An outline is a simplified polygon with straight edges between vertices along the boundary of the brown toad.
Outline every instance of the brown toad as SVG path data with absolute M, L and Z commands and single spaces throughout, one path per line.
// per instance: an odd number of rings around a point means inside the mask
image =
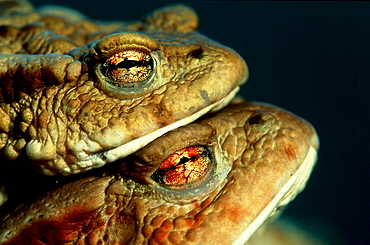
M 37 170 L 47 175 L 61 174 L 68 175 L 99 167 L 131 154 L 166 132 L 191 122 L 209 111 L 220 109 L 232 99 L 240 86 L 246 81 L 248 74 L 247 66 L 241 57 L 234 51 L 197 33 L 198 18 L 192 10 L 182 5 L 173 5 L 157 10 L 140 21 L 105 23 L 88 19 L 81 14 L 67 8 L 54 8 L 34 9 L 25 1 L 6 1 L 0 3 L 1 14 L 0 25 L 0 137 L 0 148 L 7 160 L 18 161 L 29 159 Z
M 0 229 L 0 244 L 153 244 L 245 244 L 261 225 L 285 206 L 303 189 L 316 161 L 319 142 L 314 128 L 304 120 L 280 108 L 266 104 L 254 102 L 239 102 L 228 106 L 221 111 L 200 120 L 167 133 L 125 159 L 109 165 L 109 169 L 101 172 L 67 184 L 45 195 L 29 205 L 25 205 L 4 219 Z M 293 244 L 315 244 L 301 238 L 300 242 L 290 239 L 296 234 L 282 233 L 279 229 L 269 227 L 267 235 L 274 243 L 266 243 L 265 235 L 252 237 L 251 244 L 287 244 L 278 240 L 283 238 Z M 279 235 L 272 235 L 277 229 Z

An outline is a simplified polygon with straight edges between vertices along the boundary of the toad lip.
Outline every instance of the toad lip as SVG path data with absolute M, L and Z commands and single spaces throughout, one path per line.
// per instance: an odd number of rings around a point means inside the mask
M 216 111 L 221 109 L 229 103 L 235 96 L 239 89 L 239 87 L 237 87 L 223 99 L 212 104 L 208 106 L 186 118 L 179 120 L 176 122 L 167 126 L 161 128 L 144 136 L 117 147 L 104 152 L 103 153 L 89 154 L 82 160 L 78 164 L 87 170 L 93 167 L 100 167 L 107 163 L 113 162 L 118 160 L 126 156 L 135 152 L 146 145 L 167 132 L 177 128 L 181 126 L 187 125 L 208 112 L 212 111 Z
M 105 24 L 84 18 L 72 11 L 57 11 L 58 15 L 51 17 L 49 11 L 37 13 L 42 20 L 40 25 L 29 24 L 26 19 L 20 24 L 7 29 L 3 34 L 6 38 L 15 38 L 14 42 L 23 44 L 12 48 L 10 54 L 1 54 L 1 61 L 5 69 L 0 90 L 0 100 L 4 102 L 0 108 L 4 143 L 0 146 L 7 160 L 17 161 L 24 155 L 36 170 L 46 175 L 70 175 L 96 168 L 129 154 L 143 146 L 163 133 L 190 122 L 210 111 L 214 111 L 224 106 L 236 92 L 239 86 L 246 82 L 248 75 L 248 69 L 243 59 L 233 50 L 197 33 L 198 19 L 194 11 L 183 5 L 163 7 L 139 21 L 127 23 Z M 28 38 L 19 40 L 13 34 L 16 29 Z M 85 29 L 80 27 L 79 22 L 95 27 Z M 61 28 L 53 22 L 64 23 L 69 29 Z M 163 21 L 174 17 L 178 23 Z M 73 15 L 73 21 L 69 15 Z
M 41 238 L 52 239 L 47 235 L 38 233 L 45 224 L 56 232 L 72 239 L 80 239 L 86 232 L 90 234 L 105 227 L 103 235 L 110 243 L 117 239 L 123 243 L 146 244 L 157 238 L 159 227 L 166 226 L 165 240 L 171 233 L 185 240 L 184 232 L 192 234 L 192 241 L 204 244 L 244 244 L 267 219 L 280 211 L 282 206 L 287 205 L 305 186 L 316 160 L 319 143 L 315 130 L 309 123 L 282 109 L 264 103 L 235 101 L 218 112 L 204 117 L 199 120 L 168 132 L 154 140 L 132 155 L 93 174 L 89 172 L 84 173 L 87 178 L 79 179 L 79 175 L 72 176 L 78 181 L 69 183 L 49 192 L 30 205 L 25 205 L 4 219 L 0 229 L 0 243 L 4 241 L 18 241 L 24 237 L 37 240 Z M 160 177 L 168 173 L 156 171 L 165 163 L 171 165 L 178 157 L 182 149 L 207 148 L 207 174 L 194 176 L 189 183 L 184 182 L 180 185 L 172 186 L 166 183 L 161 183 L 161 178 L 152 178 L 154 172 Z M 71 229 L 59 231 L 72 222 Z M 179 174 L 175 178 L 184 177 L 179 167 Z

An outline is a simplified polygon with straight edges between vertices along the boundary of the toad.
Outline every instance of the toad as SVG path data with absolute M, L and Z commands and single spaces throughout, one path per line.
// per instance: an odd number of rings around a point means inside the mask
M 264 103 L 236 101 L 217 113 L 167 133 L 147 145 L 142 149 L 126 158 L 99 169 L 99 173 L 68 183 L 53 191 L 49 192 L 31 204 L 19 208 L 3 220 L 0 230 L 0 244 L 185 244 L 245 244 L 261 225 L 278 213 L 303 189 L 316 161 L 319 140 L 313 127 L 302 119 L 280 108 Z M 262 236 L 252 237 L 257 244 L 265 244 Z M 279 242 L 275 237 L 273 244 L 287 244 Z
M 230 101 L 247 78 L 248 72 L 245 62 L 236 52 L 204 36 L 197 32 L 198 18 L 192 9 L 183 5 L 173 5 L 158 9 L 141 20 L 124 22 L 105 22 L 90 20 L 82 14 L 70 9 L 61 7 L 48 7 L 35 9 L 26 1 L 1 1 L 0 6 L 0 137 L 0 148 L 3 156 L 7 161 L 22 162 L 29 161 L 36 170 L 46 175 L 69 175 L 97 168 L 131 154 L 165 133 L 195 120 L 206 113 L 220 109 Z

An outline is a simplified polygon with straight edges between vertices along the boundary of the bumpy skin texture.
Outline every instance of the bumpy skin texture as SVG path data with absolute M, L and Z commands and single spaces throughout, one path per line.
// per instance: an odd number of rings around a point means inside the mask
M 228 106 L 216 114 L 210 115 L 201 120 L 167 133 L 131 156 L 110 165 L 113 169 L 105 170 L 104 174 L 87 177 L 65 185 L 48 193 L 32 204 L 23 206 L 3 220 L 0 230 L 0 240 L 2 245 L 9 244 L 232 244 L 254 221 L 301 166 L 310 148 L 318 149 L 318 139 L 315 131 L 311 125 L 298 117 L 277 107 L 262 103 L 238 101 Z M 205 146 L 209 149 L 211 162 L 207 174 L 189 183 L 178 186 L 168 185 L 156 181 L 153 175 L 163 163 L 175 152 L 195 145 Z M 303 188 L 302 183 L 294 185 L 280 201 L 278 205 L 284 205 Z M 305 182 L 311 169 L 307 170 L 305 180 L 299 180 Z M 272 213 L 281 208 L 277 205 Z
M 230 101 L 239 86 L 244 83 L 248 75 L 246 64 L 236 52 L 197 33 L 198 18 L 192 10 L 182 5 L 167 6 L 156 11 L 139 21 L 106 23 L 90 20 L 81 14 L 66 8 L 52 8 L 34 9 L 26 1 L 1 2 L 0 35 L 0 148 L 7 160 L 23 162 L 29 159 L 37 170 L 47 175 L 61 174 L 68 175 L 98 167 L 121 158 L 134 152 L 165 132 L 190 122 L 211 110 L 219 109 Z M 131 77 L 122 84 L 116 80 L 124 79 L 122 70 L 129 70 Z M 128 52 L 126 59 L 120 57 Z

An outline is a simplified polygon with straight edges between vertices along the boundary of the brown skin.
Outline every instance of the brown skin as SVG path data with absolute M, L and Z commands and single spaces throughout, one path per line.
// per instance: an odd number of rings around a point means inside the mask
M 81 14 L 68 9 L 34 9 L 23 2 L 18 7 L 2 6 L 0 49 L 0 79 L 2 83 L 0 87 L 0 147 L 6 160 L 23 162 L 30 161 L 36 170 L 47 175 L 61 174 L 66 175 L 73 174 L 100 167 L 132 153 L 166 132 L 191 122 L 211 110 L 218 109 L 228 103 L 234 95 L 238 87 L 245 82 L 248 75 L 247 66 L 241 57 L 234 51 L 197 33 L 198 19 L 192 9 L 182 5 L 169 6 L 158 10 L 139 21 L 129 22 L 102 23 L 90 20 Z
M 277 107 L 255 102 L 235 102 L 216 114 L 212 114 L 201 120 L 167 133 L 131 156 L 110 165 L 104 174 L 97 174 L 70 183 L 48 193 L 31 204 L 23 206 L 3 220 L 0 230 L 0 244 L 186 244 L 232 244 L 252 223 L 279 192 L 284 184 L 297 172 L 311 147 L 318 149 L 318 139 L 314 128 L 307 122 L 292 114 Z M 208 148 L 210 162 L 204 175 L 177 186 L 161 183 L 155 176 L 159 168 L 182 149 L 199 145 Z M 292 198 L 301 190 L 302 186 L 295 186 L 288 198 L 280 201 L 273 212 Z M 202 159 L 189 157 L 181 160 L 183 164 Z M 308 179 L 310 168 L 303 182 Z

